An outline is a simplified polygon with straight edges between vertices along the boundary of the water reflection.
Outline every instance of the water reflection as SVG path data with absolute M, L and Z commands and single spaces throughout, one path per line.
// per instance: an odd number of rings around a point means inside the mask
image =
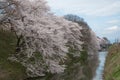
M 105 61 L 107 54 L 107 52 L 99 52 L 99 60 L 100 62 L 98 67 L 96 71 L 96 75 L 93 80 L 103 80 L 102 77 L 103 72 L 104 68 Z

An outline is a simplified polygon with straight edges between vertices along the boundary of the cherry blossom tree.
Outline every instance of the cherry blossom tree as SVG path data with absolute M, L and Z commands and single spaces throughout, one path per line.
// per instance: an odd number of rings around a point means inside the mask
M 10 29 L 14 32 L 15 32 L 17 39 L 16 52 L 14 56 L 9 59 L 19 62 L 27 68 L 27 73 L 28 75 L 33 77 L 38 76 L 43 76 L 47 73 L 49 72 L 52 73 L 60 73 L 64 71 L 65 67 L 65 63 L 64 63 L 67 58 L 68 49 L 69 47 L 65 45 L 69 43 L 72 45 L 76 45 L 76 48 L 80 50 L 82 50 L 81 47 L 82 42 L 80 41 L 82 36 L 81 31 L 82 28 L 77 24 L 75 23 L 73 23 L 64 19 L 63 18 L 54 16 L 53 14 L 49 12 L 49 8 L 44 0 L 2 0 L 0 4 L 1 14 L 0 21 L 2 29 L 3 28 Z

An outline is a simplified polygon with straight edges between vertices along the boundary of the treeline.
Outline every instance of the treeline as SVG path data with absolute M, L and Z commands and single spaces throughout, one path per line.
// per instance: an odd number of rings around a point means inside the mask
M 0 27 L 1 29 L 10 31 L 15 35 L 16 39 L 16 43 L 13 54 L 7 58 L 11 61 L 16 62 L 17 62 L 23 66 L 25 67 L 25 72 L 27 75 L 25 80 L 29 79 L 30 80 L 82 80 L 92 80 L 93 76 L 94 76 L 97 64 L 98 58 L 97 54 L 98 50 L 100 47 L 99 42 L 96 35 L 89 26 L 84 20 L 85 19 L 78 17 L 80 16 L 72 15 L 65 15 L 64 18 L 62 17 L 55 16 L 54 14 L 50 12 L 49 8 L 44 0 L 2 0 L 0 3 L 0 16 Z M 17 80 L 22 80 L 18 78 Z

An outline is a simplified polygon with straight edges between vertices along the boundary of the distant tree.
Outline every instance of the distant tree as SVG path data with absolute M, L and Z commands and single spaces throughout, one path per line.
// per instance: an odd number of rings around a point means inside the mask
M 84 19 L 76 15 L 70 15 L 72 14 L 68 15 L 70 14 L 66 15 L 65 14 L 64 18 L 70 21 L 77 23 L 79 26 L 80 27 L 82 27 L 81 32 L 83 36 L 81 38 L 83 42 L 84 42 L 82 46 L 83 48 L 83 50 L 87 51 L 87 54 L 89 59 L 88 66 L 92 73 L 91 75 L 94 76 L 95 75 L 95 71 L 97 66 L 98 61 L 98 57 L 97 53 L 100 48 L 99 42 L 98 42 L 96 34 L 92 31 L 88 24 L 84 21 Z
M 65 19 L 75 22 L 84 22 L 84 19 L 76 15 L 70 14 L 68 14 L 64 16 Z
M 118 44 L 119 42 L 120 44 L 120 42 L 119 38 L 116 38 L 114 43 Z
M 110 44 L 110 42 L 107 37 L 103 37 L 104 40 L 109 44 Z
M 93 49 L 94 48 L 94 49 L 98 49 L 99 48 L 99 44 L 97 40 L 97 37 L 94 32 L 91 29 L 88 24 L 84 20 L 84 19 L 76 15 L 73 15 L 73 14 L 68 14 L 64 16 L 65 19 L 69 20 L 69 21 L 72 21 L 72 22 L 78 23 L 80 27 L 81 26 L 82 27 L 81 33 L 82 32 L 82 35 L 83 35 L 82 39 L 84 43 L 84 48 L 86 48 L 88 50 L 89 49 L 90 51 L 92 50 L 90 48 L 92 48 Z M 90 43 L 91 41 L 92 43 Z M 94 40 L 94 41 L 93 40 Z M 93 42 L 92 41 L 93 41 Z M 92 45 L 93 45 L 93 46 Z M 91 47 L 92 46 L 92 47 Z M 96 50 L 95 50 L 96 51 Z
M 108 48 L 111 44 L 107 37 L 99 38 L 98 36 L 98 40 L 100 45 L 100 51 L 103 50 L 107 50 Z

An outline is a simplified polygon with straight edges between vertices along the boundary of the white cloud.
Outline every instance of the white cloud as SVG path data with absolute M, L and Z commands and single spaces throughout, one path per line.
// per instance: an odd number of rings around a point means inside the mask
M 120 20 L 111 20 L 106 22 L 109 24 L 116 24 L 120 23 Z
M 116 26 L 112 26 L 112 27 L 105 28 L 102 32 L 101 35 L 105 35 L 109 37 L 109 38 L 112 37 L 114 38 L 116 35 L 119 35 L 120 29 L 120 27 Z M 114 35 L 114 36 L 113 37 L 113 35 Z
M 105 29 L 108 31 L 116 31 L 120 30 L 120 27 L 116 26 L 113 26 Z
M 73 13 L 86 15 L 95 16 L 108 16 L 118 14 L 120 13 L 120 0 L 47 0 L 49 4 L 52 8 L 52 9 L 57 11 L 59 10 L 64 12 L 65 13 Z

